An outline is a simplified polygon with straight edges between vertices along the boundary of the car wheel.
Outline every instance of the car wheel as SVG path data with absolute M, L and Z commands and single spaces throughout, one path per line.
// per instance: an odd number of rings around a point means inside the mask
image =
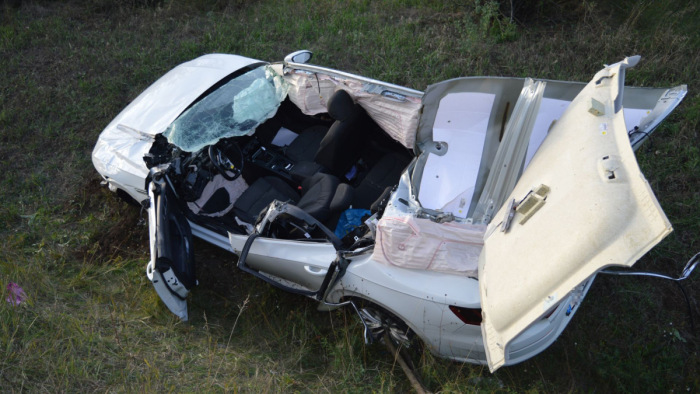
M 364 301 L 358 305 L 359 314 L 367 327 L 373 342 L 383 342 L 386 334 L 394 346 L 405 354 L 409 360 L 415 361 L 419 359 L 423 351 L 423 344 L 419 337 L 410 329 L 406 323 L 394 314 L 375 304 Z
M 388 334 L 392 341 L 397 346 L 406 347 L 410 347 L 412 340 L 415 335 L 405 323 L 390 312 L 378 306 L 371 304 L 364 303 L 359 307 L 359 312 L 368 329 L 373 341 L 381 340 L 384 336 L 384 332 Z
M 405 322 L 392 313 L 374 304 L 363 302 L 359 307 L 359 313 L 366 326 L 373 341 L 383 342 L 387 348 L 401 365 L 409 380 L 417 392 L 427 392 L 419 377 L 421 375 L 418 367 L 422 364 L 424 352 L 424 347 L 422 342 L 418 336 L 409 328 Z

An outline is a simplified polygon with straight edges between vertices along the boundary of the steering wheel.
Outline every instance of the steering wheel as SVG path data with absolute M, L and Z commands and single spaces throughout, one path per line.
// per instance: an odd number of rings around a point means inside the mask
M 226 151 L 218 147 L 217 144 L 209 146 L 208 155 L 212 164 L 225 179 L 232 181 L 236 179 L 241 175 L 244 161 L 243 159 L 243 155 L 238 145 L 234 142 L 229 142 L 226 147 Z

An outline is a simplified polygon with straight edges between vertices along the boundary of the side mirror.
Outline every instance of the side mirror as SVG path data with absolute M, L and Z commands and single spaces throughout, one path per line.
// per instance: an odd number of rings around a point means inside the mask
M 308 62 L 312 57 L 312 52 L 308 50 L 300 50 L 289 54 L 284 58 L 285 63 L 299 63 L 303 64 Z

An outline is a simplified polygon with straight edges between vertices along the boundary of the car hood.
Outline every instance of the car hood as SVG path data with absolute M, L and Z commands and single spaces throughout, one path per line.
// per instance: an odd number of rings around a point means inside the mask
M 155 135 L 161 133 L 194 101 L 215 84 L 232 73 L 259 61 L 235 55 L 217 54 L 210 54 L 179 65 L 159 79 L 136 98 L 103 130 L 99 137 L 92 154 L 92 161 L 98 172 L 109 181 L 111 189 L 123 189 L 137 201 L 141 201 L 146 198 L 146 191 L 141 188 L 148 171 L 142 158 L 149 151 Z
M 176 118 L 194 101 L 212 86 L 233 72 L 247 66 L 260 61 L 240 56 L 224 54 L 209 54 L 179 65 L 164 75 L 143 92 L 132 102 L 108 125 L 106 129 L 115 129 L 118 125 L 144 134 L 153 136 L 164 131 L 169 124 Z

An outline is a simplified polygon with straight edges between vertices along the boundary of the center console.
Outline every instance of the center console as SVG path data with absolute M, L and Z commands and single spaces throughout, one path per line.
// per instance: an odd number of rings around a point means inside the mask
M 281 152 L 272 149 L 268 149 L 255 139 L 253 139 L 244 147 L 244 154 L 252 164 L 262 169 L 273 173 L 289 180 L 292 180 L 291 172 L 295 164 Z
M 251 156 L 251 161 L 257 165 L 282 174 L 288 174 L 294 166 L 290 159 L 279 153 L 271 150 L 269 150 L 262 146 L 260 146 L 258 150 Z
M 322 167 L 317 163 L 310 161 L 295 162 L 286 156 L 281 150 L 274 147 L 264 147 L 257 139 L 253 138 L 245 146 L 242 150 L 244 156 L 247 162 L 266 173 L 270 173 L 283 178 L 289 181 L 290 185 L 297 186 L 301 184 L 304 180 L 322 170 Z

